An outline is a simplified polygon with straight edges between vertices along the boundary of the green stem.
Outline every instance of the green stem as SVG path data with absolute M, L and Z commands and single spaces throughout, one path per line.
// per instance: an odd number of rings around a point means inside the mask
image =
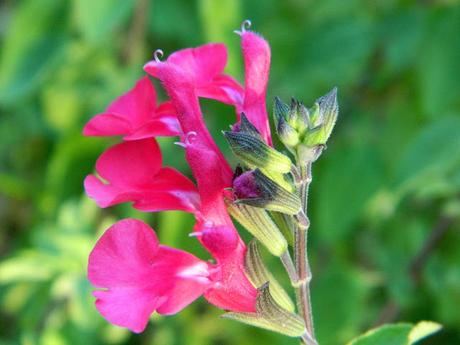
M 298 278 L 298 285 L 296 291 L 297 300 L 300 314 L 305 321 L 306 327 L 309 334 L 314 342 L 309 344 L 315 344 L 317 343 L 315 338 L 310 293 L 310 283 L 312 276 L 308 258 L 307 245 L 307 234 L 310 223 L 307 214 L 307 203 L 309 188 L 312 178 L 311 170 L 312 162 L 307 162 L 306 165 L 300 168 L 299 192 L 302 202 L 302 209 L 296 217 L 298 222 L 297 228 L 295 232 L 294 250 L 295 256 L 295 262 Z

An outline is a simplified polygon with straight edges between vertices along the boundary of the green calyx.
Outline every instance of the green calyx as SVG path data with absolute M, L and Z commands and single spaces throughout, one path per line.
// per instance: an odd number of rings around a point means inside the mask
M 238 197 L 235 203 L 240 204 L 238 203 L 265 209 L 271 211 L 275 211 L 286 214 L 295 215 L 300 211 L 301 205 L 301 200 L 297 194 L 287 190 L 267 176 L 259 169 L 254 170 L 241 176 L 240 179 L 251 179 L 254 191 L 253 195 L 247 196 L 240 191 L 245 184 L 236 178 L 233 185 L 235 195 Z
M 270 284 L 270 292 L 275 301 L 282 307 L 288 311 L 293 312 L 295 311 L 295 306 L 291 299 L 281 285 L 270 272 L 265 265 L 260 254 L 257 241 L 253 239 L 248 245 L 248 247 L 245 259 L 245 267 L 246 273 L 249 279 L 254 286 L 254 287 L 259 288 L 267 282 Z
M 234 218 L 268 249 L 272 254 L 279 257 L 287 250 L 288 246 L 287 242 L 283 235 L 268 214 L 264 209 L 254 207 L 242 204 L 235 204 L 228 202 L 227 204 L 229 213 Z
M 224 131 L 223 133 L 233 152 L 247 167 L 253 169 L 258 168 L 268 172 L 283 174 L 288 173 L 291 169 L 292 163 L 289 158 L 268 145 L 264 142 L 256 128 L 251 124 L 243 113 L 241 119 L 238 130 L 228 131 Z
M 272 296 L 270 292 L 269 283 L 267 282 L 258 289 L 258 294 L 256 304 L 256 313 L 246 313 L 230 312 L 222 315 L 223 318 L 232 319 L 247 324 L 273 331 L 292 337 L 299 337 L 305 334 L 306 332 L 305 324 L 302 318 L 292 312 L 286 310 L 280 306 Z

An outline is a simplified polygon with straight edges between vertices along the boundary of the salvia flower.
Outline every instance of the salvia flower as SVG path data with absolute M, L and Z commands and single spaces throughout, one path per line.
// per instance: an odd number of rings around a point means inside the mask
M 246 20 L 239 32 L 245 69 L 244 86 L 224 72 L 227 60 L 227 50 L 224 44 L 214 43 L 175 52 L 164 60 L 162 51 L 157 50 L 152 61 L 145 64 L 144 71 L 159 81 L 169 99 L 158 105 L 154 86 L 148 76 L 141 77 L 133 88 L 110 104 L 106 111 L 93 117 L 84 128 L 84 134 L 94 136 L 121 136 L 123 141 L 107 149 L 96 162 L 95 173 L 85 177 L 84 186 L 87 194 L 102 208 L 129 202 L 135 209 L 146 212 L 177 210 L 192 214 L 196 221 L 191 229 L 185 229 L 212 255 L 212 260 L 205 261 L 187 252 L 160 244 L 154 230 L 142 221 L 131 219 L 121 220 L 108 229 L 99 239 L 89 257 L 88 278 L 95 287 L 96 309 L 111 323 L 139 333 L 144 330 L 153 312 L 165 315 L 175 314 L 201 296 L 210 303 L 226 311 L 225 317 L 301 339 L 307 344 L 316 345 L 309 308 L 306 250 L 306 233 L 309 223 L 306 213 L 306 198 L 311 177 L 311 163 L 319 156 L 336 121 L 338 109 L 335 90 L 317 101 L 310 110 L 294 99 L 290 106 L 275 98 L 274 113 L 278 136 L 295 159 L 273 148 L 265 101 L 271 55 L 268 43 L 259 35 L 249 30 Z M 200 98 L 209 98 L 231 106 L 235 109 L 236 121 L 224 135 L 232 151 L 241 163 L 234 171 L 209 132 L 200 107 Z M 264 265 L 255 240 L 263 244 L 270 253 L 281 260 L 297 293 L 297 313 L 289 296 Z M 162 136 L 178 137 L 177 144 L 183 148 L 193 179 L 173 168 L 163 164 L 162 153 L 156 138 Z M 231 216 L 254 237 L 248 250 L 232 221 Z M 295 264 L 290 255 L 290 245 L 294 246 Z
M 95 291 L 97 309 L 108 321 L 140 333 L 145 327 L 151 313 L 174 314 L 202 295 L 211 303 L 227 311 L 253 313 L 256 307 L 257 290 L 250 281 L 245 271 L 246 246 L 240 237 L 229 215 L 224 198 L 225 190 L 232 187 L 233 171 L 211 136 L 204 122 L 198 97 L 211 98 L 235 107 L 238 122 L 243 111 L 259 133 L 264 145 L 272 145 L 265 102 L 265 96 L 270 60 L 270 50 L 266 41 L 253 32 L 245 30 L 241 34 L 246 77 L 244 87 L 231 77 L 223 73 L 227 58 L 226 47 L 222 44 L 209 44 L 176 52 L 163 61 L 155 53 L 155 59 L 145 65 L 145 71 L 161 81 L 170 99 L 157 106 L 155 90 L 148 77 L 141 78 L 132 89 L 112 103 L 104 113 L 97 115 L 85 125 L 84 134 L 95 136 L 121 135 L 124 141 L 106 150 L 96 162 L 96 175 L 89 175 L 84 183 L 87 194 L 102 208 L 129 201 L 138 210 L 152 212 L 166 210 L 181 210 L 194 214 L 196 222 L 191 232 L 214 258 L 214 263 L 205 262 L 186 252 L 159 244 L 154 231 L 143 222 L 132 219 L 121 220 L 103 234 L 90 255 L 88 273 L 91 283 L 99 289 Z M 177 170 L 163 165 L 161 151 L 155 139 L 158 136 L 179 136 L 196 184 Z

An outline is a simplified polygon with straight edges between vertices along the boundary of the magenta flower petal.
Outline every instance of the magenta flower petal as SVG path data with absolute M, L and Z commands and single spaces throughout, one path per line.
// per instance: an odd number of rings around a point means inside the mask
M 199 196 L 195 186 L 188 178 L 172 168 L 162 168 L 162 159 L 160 149 L 154 138 L 120 143 L 106 150 L 99 158 L 96 164 L 96 171 L 104 181 L 100 180 L 95 176 L 91 175 L 86 178 L 84 184 L 86 193 L 97 202 L 100 207 L 105 207 L 124 202 L 134 202 L 133 206 L 142 211 L 181 210 L 194 213 L 199 205 Z
M 159 245 L 157 238 L 153 230 L 143 222 L 132 219 L 125 219 L 117 223 L 107 230 L 98 241 L 89 257 L 88 268 L 88 278 L 95 287 L 103 289 L 94 292 L 96 299 L 96 306 L 100 313 L 111 323 L 128 328 L 135 332 L 142 332 L 147 325 L 150 315 L 155 311 L 164 314 L 172 314 L 179 311 L 199 297 L 210 286 L 209 273 L 209 265 L 190 254 L 183 251 Z
M 178 112 L 178 118 L 185 133 L 195 133 L 191 136 L 185 138 L 186 157 L 198 185 L 201 203 L 200 212 L 197 217 L 198 221 L 195 227 L 195 231 L 202 234 L 199 238 L 201 242 L 217 261 L 217 269 L 212 281 L 218 282 L 205 293 L 205 297 L 212 303 L 223 309 L 238 311 L 254 311 L 257 292 L 245 275 L 244 267 L 245 245 L 239 236 L 228 214 L 223 197 L 224 188 L 231 186 L 233 174 L 231 169 L 210 135 L 204 123 L 197 97 L 192 84 L 180 69 L 168 63 L 162 63 L 159 70 L 159 77 Z
M 241 111 L 245 113 L 250 122 L 257 128 L 267 143 L 271 145 L 272 143 L 268 118 L 266 107 L 266 92 L 269 75 L 271 54 L 269 45 L 262 37 L 251 31 L 245 31 L 240 34 L 242 39 L 241 43 L 245 67 L 245 84 L 244 103 Z
M 105 112 L 97 115 L 90 120 L 84 128 L 83 135 L 94 136 L 102 136 L 123 135 L 126 140 L 132 140 L 156 136 L 175 136 L 181 133 L 179 124 L 178 124 L 174 107 L 172 107 L 168 101 L 165 105 L 156 106 L 156 93 L 154 88 L 148 77 L 142 77 L 132 89 L 112 102 Z
M 223 74 L 227 61 L 227 51 L 225 45 L 220 43 L 212 43 L 193 48 L 189 48 L 177 51 L 170 55 L 166 61 L 167 63 L 181 68 L 193 85 L 198 96 L 217 100 L 224 103 L 235 105 L 242 100 L 243 89 L 237 81 L 228 75 Z M 153 60 L 144 66 L 145 71 L 155 77 L 161 79 L 160 72 L 162 62 Z

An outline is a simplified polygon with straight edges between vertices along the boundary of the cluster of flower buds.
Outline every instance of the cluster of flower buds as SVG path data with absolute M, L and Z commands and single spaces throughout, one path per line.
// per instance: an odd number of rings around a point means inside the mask
M 312 108 L 309 109 L 298 101 L 292 98 L 290 107 L 276 96 L 274 106 L 274 119 L 278 136 L 284 145 L 297 156 L 300 161 L 313 161 L 317 159 L 332 132 L 338 115 L 337 90 L 335 87 L 327 94 L 316 101 Z

